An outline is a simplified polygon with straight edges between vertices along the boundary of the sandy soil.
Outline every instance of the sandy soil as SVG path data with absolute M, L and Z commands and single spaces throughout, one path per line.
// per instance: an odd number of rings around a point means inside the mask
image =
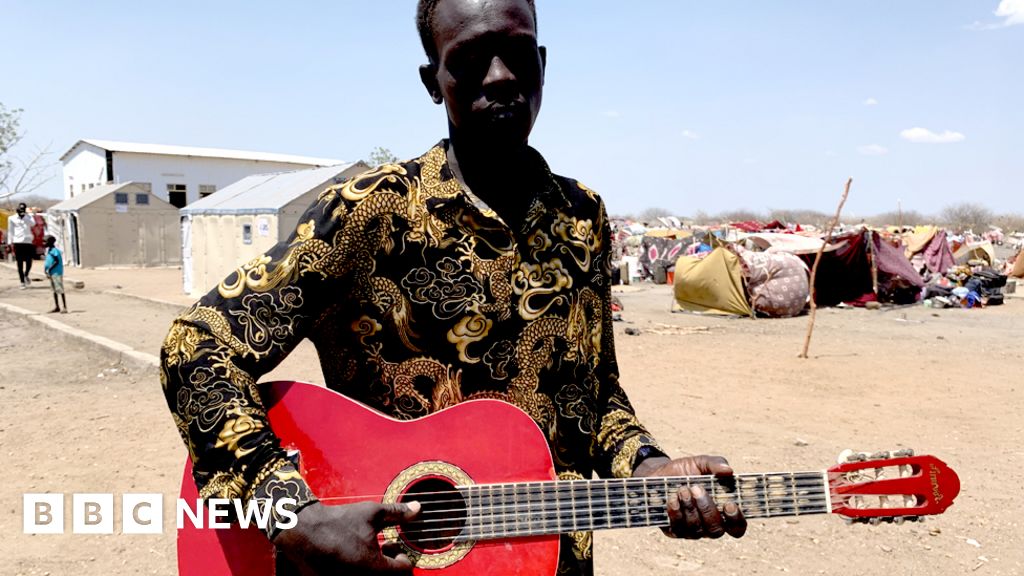
M 809 361 L 797 359 L 807 320 L 731 320 L 669 313 L 670 292 L 666 286 L 625 287 L 620 294 L 626 308 L 615 330 L 623 381 L 641 417 L 673 454 L 723 453 L 741 473 L 829 467 L 844 447 L 868 451 L 908 447 L 943 458 L 960 473 L 963 489 L 953 509 L 922 524 L 847 526 L 835 516 L 753 521 L 745 538 L 695 542 L 668 540 L 656 530 L 611 531 L 595 537 L 598 574 L 656 574 L 686 572 L 725 574 L 1024 574 L 1024 553 L 1018 536 L 1024 500 L 1015 474 L 1024 461 L 1022 412 L 1024 298 L 1010 298 L 1004 307 L 973 311 L 909 308 L 875 311 L 829 309 L 820 312 Z M 130 370 L 23 317 L 0 311 L 0 447 L 11 471 L 0 492 L 1 574 L 174 574 L 175 552 L 170 518 L 163 536 L 25 536 L 21 529 L 21 495 L 26 492 L 163 492 L 168 503 L 175 497 L 184 452 L 164 405 L 155 371 Z M 71 313 L 60 320 L 154 354 L 176 310 L 190 300 L 177 294 L 176 271 L 87 271 L 86 289 L 68 291 Z M 0 268 L 0 301 L 42 312 L 53 303 L 40 281 L 31 290 L 18 290 L 11 273 Z M 311 346 L 303 346 L 270 377 L 322 381 Z M 625 335 L 625 328 L 639 328 L 639 336 Z

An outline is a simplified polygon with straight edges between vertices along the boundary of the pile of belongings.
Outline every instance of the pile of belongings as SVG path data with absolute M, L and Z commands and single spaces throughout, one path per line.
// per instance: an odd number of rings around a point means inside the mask
M 923 293 L 925 306 L 941 308 L 955 307 L 972 308 L 1004 304 L 1004 290 L 1008 277 L 986 266 L 973 267 L 962 265 L 950 269 L 944 276 L 936 276 L 925 288 Z

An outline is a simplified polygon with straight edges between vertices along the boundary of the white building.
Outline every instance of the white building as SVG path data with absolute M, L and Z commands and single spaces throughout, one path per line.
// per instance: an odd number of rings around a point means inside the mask
M 250 175 L 343 164 L 341 160 L 279 154 L 221 149 L 134 143 L 87 139 L 78 141 L 61 157 L 65 198 L 69 199 L 99 185 L 133 182 L 147 189 L 154 195 L 180 208 Z

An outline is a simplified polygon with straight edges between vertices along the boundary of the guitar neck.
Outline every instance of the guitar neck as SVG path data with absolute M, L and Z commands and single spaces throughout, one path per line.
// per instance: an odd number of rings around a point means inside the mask
M 823 471 L 756 474 L 740 474 L 730 477 L 695 476 L 683 477 L 656 477 L 473 485 L 458 487 L 466 501 L 466 527 L 459 539 L 482 540 L 557 534 L 579 531 L 648 527 L 667 527 L 669 523 L 667 500 L 683 486 L 700 486 L 712 495 L 721 510 L 729 502 L 734 502 L 748 519 L 831 513 L 827 478 Z

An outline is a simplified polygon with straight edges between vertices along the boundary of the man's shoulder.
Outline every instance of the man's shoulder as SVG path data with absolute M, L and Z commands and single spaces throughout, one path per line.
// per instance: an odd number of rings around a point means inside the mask
M 604 203 L 602 197 L 597 192 L 578 180 L 573 178 L 557 174 L 551 174 L 558 184 L 569 205 L 573 207 L 574 211 L 580 211 L 587 212 L 604 210 Z
M 321 199 L 328 196 L 335 196 L 348 203 L 358 204 L 383 194 L 406 196 L 414 189 L 424 184 L 424 171 L 429 172 L 431 167 L 439 161 L 443 164 L 444 158 L 444 150 L 436 145 L 421 155 L 414 158 L 381 164 L 367 169 L 349 177 L 343 181 L 330 187 L 321 195 Z M 437 171 L 441 168 L 438 164 Z

